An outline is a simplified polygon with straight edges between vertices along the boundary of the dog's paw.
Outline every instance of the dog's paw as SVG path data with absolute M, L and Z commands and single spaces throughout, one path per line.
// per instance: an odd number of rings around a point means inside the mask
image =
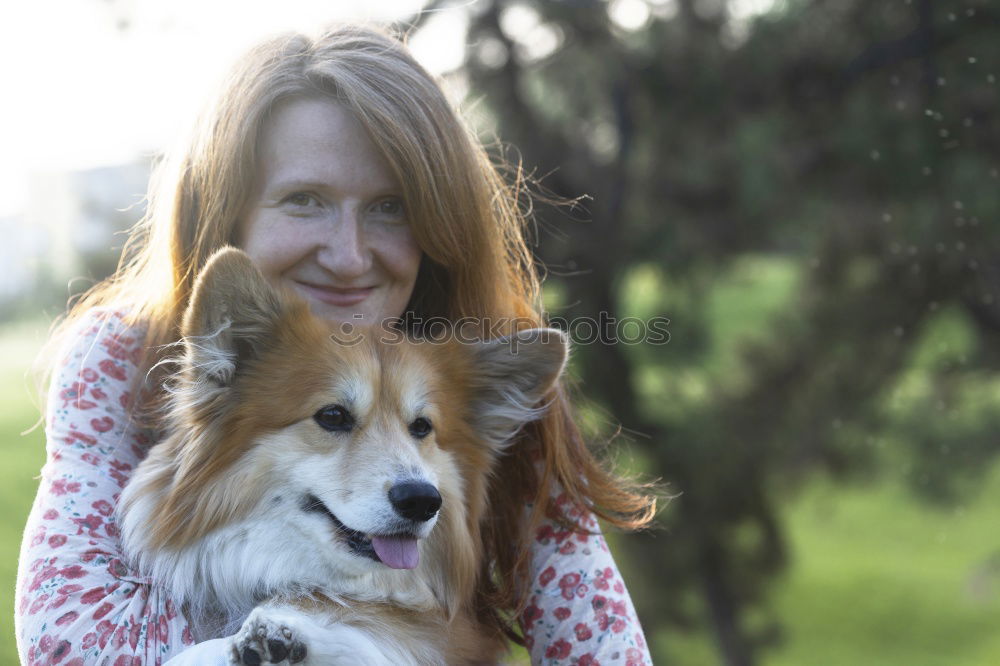
M 232 637 L 230 663 L 245 666 L 255 666 L 263 664 L 298 664 L 304 661 L 307 655 L 307 649 L 302 632 L 296 629 L 296 618 L 290 614 L 274 608 L 256 608 L 247 619 L 238 633 Z

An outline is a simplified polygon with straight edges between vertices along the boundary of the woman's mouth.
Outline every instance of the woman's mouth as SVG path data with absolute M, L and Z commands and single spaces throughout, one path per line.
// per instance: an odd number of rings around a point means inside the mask
M 343 307 L 354 306 L 364 301 L 374 291 L 375 287 L 346 289 L 317 285 L 296 281 L 296 286 L 311 299 L 330 305 Z

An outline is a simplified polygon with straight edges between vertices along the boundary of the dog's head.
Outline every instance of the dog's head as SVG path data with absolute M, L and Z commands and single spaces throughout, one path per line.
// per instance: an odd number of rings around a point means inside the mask
M 226 545 L 244 566 L 271 577 L 278 568 L 304 577 L 300 584 L 332 578 L 344 581 L 344 592 L 357 593 L 346 581 L 362 577 L 383 596 L 407 579 L 419 580 L 443 604 L 452 608 L 474 583 L 480 550 L 478 525 L 486 510 L 487 485 L 495 463 L 519 428 L 542 413 L 540 403 L 558 379 L 567 358 L 567 338 L 555 329 L 533 329 L 494 341 L 412 340 L 392 328 L 348 329 L 316 319 L 301 299 L 273 289 L 244 253 L 230 247 L 215 254 L 200 276 L 183 323 L 184 353 L 173 397 L 173 436 L 159 452 L 158 475 L 148 477 L 151 487 L 158 487 L 161 499 L 149 520 L 158 527 L 149 542 L 156 548 L 180 551 L 225 533 Z

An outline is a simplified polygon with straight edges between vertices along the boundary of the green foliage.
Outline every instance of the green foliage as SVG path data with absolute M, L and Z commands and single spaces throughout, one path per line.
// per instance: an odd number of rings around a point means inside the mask
M 1000 448 L 997 410 L 1000 375 L 1000 227 L 990 223 L 1000 217 L 998 96 L 1000 11 L 993 2 L 788 0 L 748 23 L 731 18 L 735 3 L 678 0 L 666 14 L 652 2 L 647 22 L 627 28 L 614 24 L 608 3 L 492 0 L 472 11 L 467 73 L 495 125 L 487 129 L 515 145 L 549 190 L 569 199 L 588 194 L 586 222 L 568 221 L 555 210 L 539 209 L 541 228 L 559 231 L 541 238 L 537 256 L 553 270 L 547 284 L 563 316 L 668 317 L 671 341 L 665 345 L 584 345 L 574 357 L 590 433 L 607 437 L 614 419 L 634 433 L 635 456 L 682 493 L 662 515 L 669 536 L 623 538 L 635 567 L 660 573 L 635 595 L 645 623 L 666 629 L 656 640 L 677 663 L 712 663 L 713 656 L 684 643 L 686 635 L 712 635 L 723 663 L 748 665 L 778 646 L 801 611 L 834 622 L 843 606 L 786 605 L 772 590 L 791 558 L 789 528 L 806 529 L 781 510 L 815 482 L 899 481 L 929 506 L 959 506 L 984 483 Z M 938 618 L 896 587 L 888 606 L 905 621 L 954 627 L 964 611 Z M 841 592 L 815 587 L 838 603 L 871 585 L 859 563 L 858 579 Z M 851 645 L 825 663 L 846 663 L 876 639 L 856 635 Z M 525 35 L 542 30 L 556 36 L 554 50 L 539 55 Z M 876 491 L 865 500 L 881 521 L 899 518 Z M 507 20 L 513 6 L 536 25 L 522 35 Z M 485 44 L 499 45 L 506 57 L 482 57 Z M 842 565 L 861 562 L 842 544 Z

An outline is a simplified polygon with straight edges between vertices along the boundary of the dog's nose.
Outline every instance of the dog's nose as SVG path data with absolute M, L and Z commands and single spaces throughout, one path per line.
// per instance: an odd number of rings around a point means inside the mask
M 423 522 L 431 519 L 438 511 L 442 503 L 442 499 L 437 489 L 431 484 L 424 482 L 403 482 L 393 486 L 388 493 L 390 501 L 396 512 L 403 517 L 418 522 Z

